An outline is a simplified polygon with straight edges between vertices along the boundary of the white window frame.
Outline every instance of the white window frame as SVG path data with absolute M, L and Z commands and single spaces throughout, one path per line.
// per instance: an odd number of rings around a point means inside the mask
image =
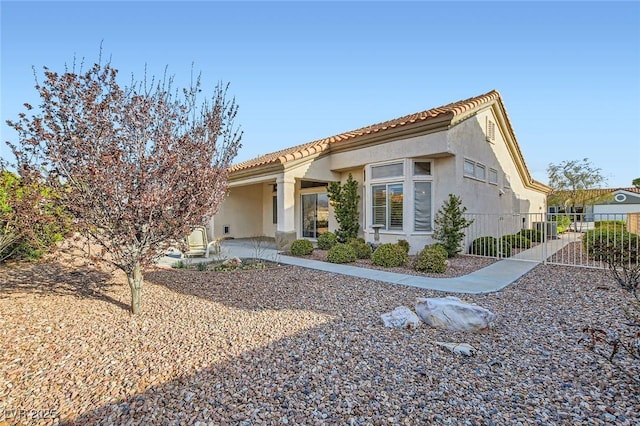
M 476 180 L 482 182 L 487 182 L 487 167 L 483 164 L 474 160 L 468 158 L 464 158 L 463 169 L 463 173 L 464 177 Z M 472 170 L 468 170 L 467 166 L 471 166 Z M 482 177 L 478 177 L 481 172 L 482 169 Z
M 365 212 L 364 219 L 365 226 L 369 231 L 374 222 L 374 205 L 373 188 L 380 185 L 384 185 L 387 193 L 385 217 L 385 227 L 379 229 L 381 233 L 410 235 L 414 233 L 423 235 L 432 233 L 434 213 L 433 204 L 435 165 L 433 159 L 415 158 L 405 158 L 370 164 L 365 167 L 364 173 L 365 177 L 373 176 L 372 169 L 379 166 L 401 163 L 403 164 L 403 176 L 365 179 L 365 192 L 366 198 L 363 208 Z M 431 194 L 429 201 L 429 230 L 416 230 L 416 217 L 415 194 L 417 182 L 429 182 Z M 389 229 L 390 223 L 390 209 L 388 185 L 402 184 L 403 201 L 402 212 L 402 228 Z M 430 163 L 430 174 L 416 174 L 416 163 Z
M 489 168 L 488 176 L 488 183 L 494 185 L 498 185 L 498 173 L 497 169 L 493 168 Z M 492 175 L 495 176 L 495 179 L 492 179 Z

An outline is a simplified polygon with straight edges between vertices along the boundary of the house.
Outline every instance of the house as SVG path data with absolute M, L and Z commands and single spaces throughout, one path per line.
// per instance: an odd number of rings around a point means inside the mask
M 410 242 L 412 253 L 433 242 L 434 216 L 450 193 L 460 196 L 469 213 L 535 213 L 544 215 L 549 187 L 532 179 L 524 160 L 500 94 L 495 90 L 482 95 L 282 150 L 234 165 L 230 169 L 227 197 L 212 220 L 212 229 L 215 237 L 245 238 L 259 235 L 274 236 L 278 248 L 285 248 L 297 238 L 315 239 L 323 232 L 336 230 L 338 225 L 327 195 L 328 182 L 346 181 L 350 173 L 358 183 L 360 194 L 360 236 L 373 243 L 375 237 L 374 224 L 379 228 L 379 243 L 394 242 L 402 238 Z
M 630 187 L 626 188 L 604 188 L 583 190 L 580 195 L 581 202 L 577 202 L 574 207 L 571 203 L 569 191 L 560 191 L 550 194 L 548 202 L 548 207 L 549 213 L 574 213 L 583 216 L 583 220 L 587 222 L 606 220 L 619 220 L 626 221 L 628 213 L 640 213 L 640 188 Z M 557 202 L 557 200 L 568 200 L 564 205 Z

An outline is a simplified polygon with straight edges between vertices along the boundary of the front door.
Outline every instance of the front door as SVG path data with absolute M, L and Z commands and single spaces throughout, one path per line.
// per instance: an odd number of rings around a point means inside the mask
M 329 214 L 328 207 L 328 197 L 327 193 L 315 193 L 311 194 L 302 194 L 302 236 L 305 238 L 317 238 L 320 234 L 328 231 L 328 218 Z

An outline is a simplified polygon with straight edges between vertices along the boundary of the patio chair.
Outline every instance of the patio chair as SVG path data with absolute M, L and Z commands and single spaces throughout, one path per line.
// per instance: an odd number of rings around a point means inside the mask
M 209 242 L 208 239 L 206 229 L 204 226 L 196 226 L 189 235 L 187 239 L 187 251 L 184 253 L 185 257 L 204 256 L 208 258 L 212 247 L 214 247 L 218 242 L 214 241 Z

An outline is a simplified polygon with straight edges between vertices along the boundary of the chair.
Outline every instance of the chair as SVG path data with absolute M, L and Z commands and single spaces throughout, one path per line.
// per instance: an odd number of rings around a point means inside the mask
M 204 226 L 196 226 L 188 236 L 187 241 L 188 250 L 184 253 L 185 257 L 202 256 L 209 257 L 210 251 L 217 243 L 216 241 L 209 242 L 208 239 L 206 229 Z

